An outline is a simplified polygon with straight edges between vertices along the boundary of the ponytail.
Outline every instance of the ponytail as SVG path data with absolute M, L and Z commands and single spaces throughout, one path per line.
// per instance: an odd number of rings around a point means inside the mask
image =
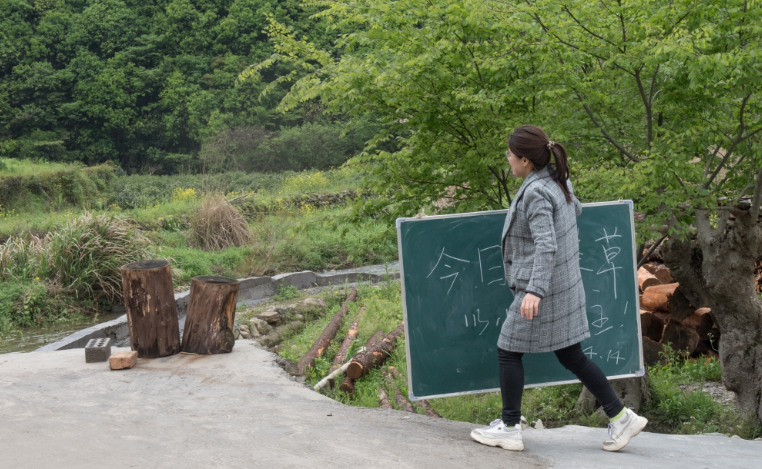
M 550 142 L 553 144 L 549 144 L 550 152 L 555 156 L 555 168 L 552 172 L 552 177 L 559 185 L 565 196 L 567 203 L 571 203 L 572 199 L 570 190 L 568 184 L 569 175 L 568 160 L 565 149 L 560 143 Z

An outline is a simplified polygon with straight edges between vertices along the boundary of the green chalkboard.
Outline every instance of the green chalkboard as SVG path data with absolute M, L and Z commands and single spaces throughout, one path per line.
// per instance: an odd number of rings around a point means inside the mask
M 408 367 L 409 393 L 412 400 L 499 390 L 497 340 L 513 296 L 505 281 L 500 245 L 502 230 L 507 210 L 403 219 L 397 220 Z M 643 375 L 643 365 L 635 255 L 633 212 L 631 201 L 584 204 L 582 214 L 577 219 L 580 243 L 580 266 L 587 299 L 587 313 L 592 336 L 581 344 L 584 351 L 610 379 Z M 559 364 L 553 353 L 524 355 L 525 383 L 526 387 L 576 382 L 576 378 Z

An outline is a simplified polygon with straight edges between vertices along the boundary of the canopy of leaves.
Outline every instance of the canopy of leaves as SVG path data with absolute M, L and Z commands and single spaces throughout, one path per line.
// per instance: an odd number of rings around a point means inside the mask
M 257 126 L 271 130 L 304 122 L 302 111 L 284 114 L 273 111 L 285 90 L 277 89 L 266 99 L 259 99 L 259 93 L 273 77 L 290 72 L 289 67 L 275 67 L 266 74 L 239 87 L 234 86 L 236 76 L 249 63 L 266 59 L 274 51 L 263 32 L 269 15 L 320 46 L 330 48 L 324 20 L 310 20 L 312 10 L 303 8 L 298 0 L 3 0 L 0 4 L 0 157 L 41 158 L 63 160 L 78 160 L 90 164 L 111 160 L 128 169 L 163 165 L 165 171 L 189 165 L 189 158 L 208 138 L 230 128 Z
M 269 30 L 276 53 L 238 76 L 244 84 L 280 63 L 306 71 L 304 77 L 283 74 L 262 92 L 266 95 L 287 80 L 295 83 L 280 105 L 286 111 L 318 96 L 329 110 L 346 113 L 358 119 L 371 113 L 382 117 L 383 127 L 356 161 L 366 169 L 366 184 L 388 197 L 378 205 L 360 207 L 367 211 L 384 211 L 388 216 L 411 215 L 444 197 L 454 204 L 445 210 L 461 211 L 506 206 L 519 182 L 506 174 L 505 139 L 516 125 L 530 123 L 543 126 L 552 139 L 570 148 L 572 173 L 578 194 L 584 201 L 631 198 L 648 217 L 640 232 L 652 237 L 668 219 L 678 231 L 691 222 L 695 210 L 752 194 L 762 162 L 759 132 L 762 128 L 760 51 L 761 8 L 757 1 L 640 0 L 608 2 L 538 0 L 531 2 L 452 0 L 359 0 L 314 2 L 324 10 L 316 16 L 349 33 L 338 37 L 339 57 L 298 35 L 271 16 Z

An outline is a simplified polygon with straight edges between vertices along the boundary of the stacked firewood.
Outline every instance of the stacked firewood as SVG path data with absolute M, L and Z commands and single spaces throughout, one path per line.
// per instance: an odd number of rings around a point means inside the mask
M 715 319 L 710 309 L 702 306 L 697 295 L 674 282 L 667 267 L 657 262 L 649 262 L 638 269 L 638 282 L 641 293 L 640 302 L 641 310 L 640 315 L 645 363 L 651 365 L 661 360 L 660 353 L 663 349 L 663 345 L 669 343 L 674 350 L 685 356 L 711 355 L 717 357 L 720 335 Z

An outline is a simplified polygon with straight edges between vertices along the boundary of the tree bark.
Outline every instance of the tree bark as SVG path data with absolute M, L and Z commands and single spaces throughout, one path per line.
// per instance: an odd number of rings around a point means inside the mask
M 756 292 L 754 274 L 754 263 L 762 247 L 762 229 L 746 207 L 719 208 L 719 218 L 713 227 L 710 218 L 710 213 L 704 210 L 696 211 L 696 239 L 681 240 L 677 237 L 672 237 L 663 250 L 664 258 L 674 278 L 701 298 L 702 306 L 710 307 L 722 337 L 719 344 L 720 360 L 723 372 L 723 381 L 727 389 L 736 393 L 739 407 L 745 417 L 762 421 L 762 304 Z M 729 219 L 731 212 L 735 220 Z
M 347 299 L 337 313 L 336 313 L 312 347 L 300 360 L 297 365 L 299 372 L 303 374 L 307 368 L 314 368 L 316 358 L 321 357 L 336 335 L 342 324 L 344 316 L 348 310 L 350 302 L 354 302 L 357 296 L 357 291 L 354 287 Z
M 170 263 L 164 260 L 146 260 L 131 263 L 121 267 L 122 285 L 132 350 L 137 351 L 140 358 L 155 358 L 173 355 L 180 351 L 179 326 L 173 288 Z
M 389 334 L 374 347 L 370 348 L 364 352 L 357 355 L 353 358 L 347 370 L 347 376 L 351 378 L 356 379 L 368 373 L 371 368 L 381 365 L 392 352 L 397 339 L 404 331 L 404 324 L 402 324 Z
M 344 363 L 346 361 L 347 353 L 352 344 L 357 337 L 359 333 L 358 329 L 360 320 L 361 320 L 365 312 L 365 308 L 364 305 L 356 318 L 352 323 L 336 355 L 330 368 L 330 371 L 340 368 Z
M 643 268 L 645 269 L 657 278 L 661 283 L 665 284 L 674 283 L 674 280 L 670 273 L 669 268 L 662 264 L 651 263 L 643 264 Z
M 664 321 L 654 314 L 649 312 L 642 312 L 640 316 L 641 320 L 641 331 L 643 336 L 647 337 L 656 342 L 662 341 L 661 340 L 665 325 Z
M 231 352 L 235 343 L 235 338 L 233 332 L 237 299 L 240 284 L 237 280 L 223 277 L 209 276 L 197 276 L 192 280 L 182 344 L 182 351 L 199 354 L 215 354 Z
M 699 334 L 692 328 L 683 325 L 679 322 L 671 319 L 664 330 L 661 342 L 663 344 L 671 344 L 672 349 L 686 356 L 692 354 L 698 345 L 699 341 Z
M 370 337 L 366 344 L 366 349 L 370 349 L 377 346 L 380 341 L 384 339 L 384 330 L 379 329 Z M 347 376 L 342 382 L 339 386 L 340 390 L 349 394 L 354 394 L 355 390 L 355 379 L 351 378 Z M 350 366 L 349 362 L 346 366 L 345 370 Z

